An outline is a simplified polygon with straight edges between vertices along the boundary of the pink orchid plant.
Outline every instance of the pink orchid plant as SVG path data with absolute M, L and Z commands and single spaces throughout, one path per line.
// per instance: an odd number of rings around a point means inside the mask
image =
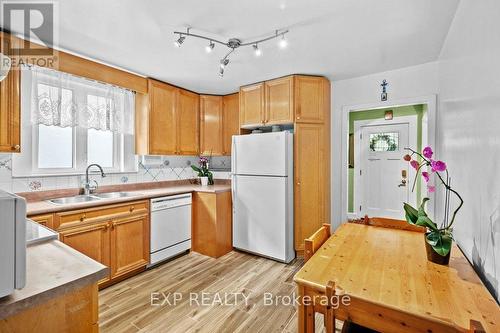
M 418 210 L 407 203 L 404 203 L 404 208 L 406 215 L 406 220 L 411 224 L 427 227 L 426 240 L 432 247 L 435 252 L 442 256 L 446 256 L 450 253 L 453 238 L 452 231 L 452 226 L 455 220 L 457 214 L 464 202 L 460 195 L 451 187 L 451 183 L 446 163 L 439 160 L 433 159 L 434 152 L 431 147 L 426 146 L 420 153 L 410 148 L 404 148 L 411 153 L 404 155 L 404 160 L 409 162 L 416 171 L 415 179 L 413 184 L 412 191 L 414 190 L 419 174 L 425 182 L 429 193 L 435 192 L 436 186 L 431 184 L 431 178 L 434 174 L 444 187 L 446 192 L 445 201 L 445 215 L 443 223 L 439 227 L 430 219 L 425 211 L 425 203 L 430 200 L 428 197 L 423 198 L 422 202 Z M 450 193 L 456 195 L 460 202 L 449 221 Z M 425 170 L 430 168 L 430 172 Z
M 211 171 L 209 169 L 209 159 L 203 156 L 199 158 L 199 167 L 191 164 L 191 168 L 196 172 L 197 172 L 199 177 L 208 177 L 208 182 L 209 186 L 214 184 L 213 175 Z

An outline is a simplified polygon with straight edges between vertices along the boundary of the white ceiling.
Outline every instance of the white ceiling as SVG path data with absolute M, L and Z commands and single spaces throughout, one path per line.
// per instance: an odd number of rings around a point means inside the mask
M 165 1 L 159 0 L 138 1 L 128 0 L 72 0 L 59 2 L 60 17 L 59 44 L 61 48 L 201 93 L 224 94 L 234 92 L 242 85 L 294 73 L 325 75 L 331 79 L 342 79 L 429 62 L 437 59 L 457 7 L 459 0 L 260 0 L 245 1 L 225 0 L 212 1 L 202 0 Z M 276 39 L 261 45 L 263 56 L 256 59 L 250 47 L 238 49 L 231 57 L 225 76 L 221 79 L 218 74 L 218 62 L 228 50 L 219 44 L 210 55 L 204 52 L 205 41 L 187 38 L 181 48 L 175 48 L 173 31 L 183 29 L 190 25 L 193 32 L 206 34 L 224 40 L 235 36 L 245 41 L 272 33 L 276 29 L 289 29 L 287 50 L 278 49 Z

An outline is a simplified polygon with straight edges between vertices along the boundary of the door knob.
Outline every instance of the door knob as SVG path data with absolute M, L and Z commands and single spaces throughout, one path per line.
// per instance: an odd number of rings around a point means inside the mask
M 406 187 L 406 180 L 404 179 L 402 179 L 400 185 L 399 183 L 398 187 Z

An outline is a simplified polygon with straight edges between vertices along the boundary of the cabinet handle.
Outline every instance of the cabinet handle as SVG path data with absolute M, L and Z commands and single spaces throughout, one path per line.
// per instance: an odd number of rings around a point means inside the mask
M 114 230 L 115 226 L 115 224 L 113 221 L 111 224 L 111 230 Z
M 20 145 L 18 144 L 13 146 L 12 145 L 12 150 L 19 150 L 20 149 Z
M 108 227 L 108 225 L 104 225 L 103 230 L 106 231 L 107 231 Z
M 83 222 L 85 220 L 86 216 L 86 214 L 84 214 L 80 217 L 80 221 Z
M 296 119 L 299 120 L 302 118 L 299 116 L 297 116 Z
M 133 207 L 132 205 L 129 209 L 130 212 L 133 212 L 135 209 L 134 205 Z

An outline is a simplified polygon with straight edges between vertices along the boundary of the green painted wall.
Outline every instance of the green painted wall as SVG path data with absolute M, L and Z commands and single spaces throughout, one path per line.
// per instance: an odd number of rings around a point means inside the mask
M 393 110 L 393 117 L 395 118 L 405 116 L 417 115 L 417 150 L 421 152 L 422 146 L 422 120 L 423 116 L 426 111 L 426 105 L 416 105 L 412 106 L 405 106 L 388 108 L 353 112 L 349 113 L 349 132 L 350 134 L 354 133 L 354 122 L 357 121 L 363 120 L 384 119 L 385 111 L 389 110 Z M 354 212 L 354 169 L 350 168 L 348 174 L 348 212 Z M 420 178 L 418 178 L 416 186 L 417 196 L 417 202 L 421 202 L 421 187 Z M 410 184 L 414 180 L 409 180 Z

